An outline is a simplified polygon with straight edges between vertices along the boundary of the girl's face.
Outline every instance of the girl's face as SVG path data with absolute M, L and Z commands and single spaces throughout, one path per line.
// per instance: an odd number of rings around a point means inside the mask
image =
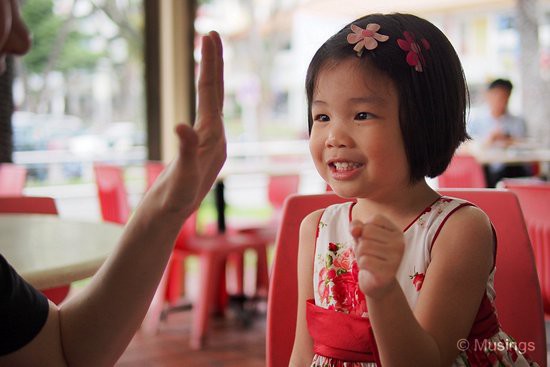
M 372 199 L 386 197 L 396 190 L 400 190 L 410 183 L 409 169 L 399 123 L 399 105 L 398 96 L 393 81 L 372 67 L 365 71 L 356 58 L 350 58 L 334 64 L 328 64 L 319 73 L 312 100 L 312 115 L 313 123 L 310 139 L 310 150 L 318 172 L 337 194 L 344 197 L 368 197 Z

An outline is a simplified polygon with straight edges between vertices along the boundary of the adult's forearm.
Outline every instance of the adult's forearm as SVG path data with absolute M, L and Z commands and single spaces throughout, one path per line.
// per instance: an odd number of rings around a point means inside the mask
M 129 223 L 114 254 L 109 258 L 94 277 L 90 285 L 63 306 L 60 312 L 61 335 L 65 356 L 70 366 L 112 366 L 123 352 L 143 320 L 171 253 L 174 241 L 184 220 L 189 214 L 185 212 L 157 212 L 155 200 L 151 197 L 146 199 Z

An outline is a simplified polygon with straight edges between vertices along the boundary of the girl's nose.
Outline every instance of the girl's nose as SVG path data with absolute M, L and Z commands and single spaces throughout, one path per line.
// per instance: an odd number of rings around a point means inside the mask
M 353 144 L 353 140 L 349 132 L 344 124 L 337 122 L 331 123 L 331 126 L 326 141 L 326 146 L 330 148 L 336 148 L 349 147 Z

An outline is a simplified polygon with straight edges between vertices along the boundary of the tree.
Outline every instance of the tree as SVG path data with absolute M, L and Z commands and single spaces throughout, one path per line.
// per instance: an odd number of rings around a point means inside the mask
M 23 58 L 21 74 L 22 80 L 27 80 L 30 75 L 40 75 L 44 79 L 54 70 L 64 72 L 75 69 L 92 69 L 102 54 L 90 51 L 87 44 L 92 35 L 84 34 L 74 27 L 75 16 L 73 10 L 79 0 L 75 0 L 67 18 L 65 19 L 55 14 L 53 0 L 29 0 L 22 6 L 22 15 L 33 36 L 33 45 L 29 53 Z M 30 89 L 26 87 L 27 99 L 27 109 L 36 111 L 44 104 L 48 91 L 46 82 L 32 94 Z
M 128 49 L 128 58 L 123 64 L 115 65 L 120 85 L 126 88 L 119 96 L 118 106 L 119 114 L 127 120 L 128 116 L 136 115 L 136 107 L 135 100 L 143 95 L 143 87 L 144 79 L 143 70 L 144 48 L 144 35 L 143 0 L 128 0 L 124 1 L 108 0 L 89 0 L 95 11 L 103 13 L 108 18 L 118 27 L 118 33 L 108 41 L 114 43 L 121 39 L 124 41 Z M 144 116 L 145 112 L 143 103 L 141 103 L 137 112 L 138 116 Z
M 48 68 L 63 71 L 76 68 L 93 68 L 98 58 L 103 55 L 91 51 L 87 45 L 93 35 L 86 34 L 78 30 L 74 25 L 75 16 L 73 10 L 79 0 L 74 0 L 71 11 L 65 19 L 54 13 L 53 0 L 27 0 L 22 8 L 22 15 L 30 30 L 33 35 L 33 45 L 30 51 L 23 60 L 23 64 L 30 73 L 45 74 Z

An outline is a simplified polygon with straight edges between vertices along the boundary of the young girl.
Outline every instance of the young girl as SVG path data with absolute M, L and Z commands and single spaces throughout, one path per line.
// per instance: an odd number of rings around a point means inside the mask
M 490 221 L 480 209 L 462 200 L 441 196 L 427 185 L 424 176 L 435 177 L 444 171 L 458 145 L 468 137 L 465 128 L 467 90 L 460 62 L 448 39 L 431 23 L 415 16 L 404 14 L 374 14 L 358 19 L 333 36 L 317 51 L 308 69 L 306 84 L 309 110 L 310 148 L 317 170 L 338 195 L 357 200 L 311 213 L 301 224 L 299 252 L 299 299 L 296 335 L 290 365 L 303 366 L 536 366 L 500 327 L 493 304 L 496 242 Z

